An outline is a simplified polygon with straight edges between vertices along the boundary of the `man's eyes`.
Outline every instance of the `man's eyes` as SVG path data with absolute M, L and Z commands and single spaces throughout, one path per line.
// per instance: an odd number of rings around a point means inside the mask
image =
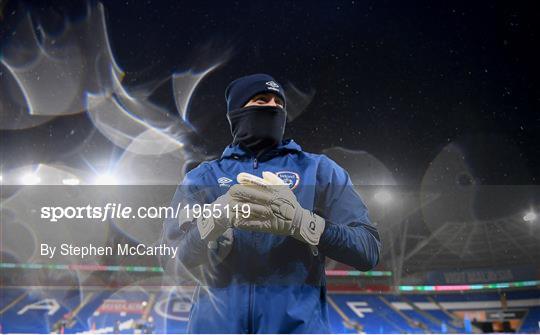
M 261 97 L 257 97 L 259 98 L 255 98 L 255 102 L 258 103 L 262 103 L 264 104 L 270 102 L 271 98 Z M 276 98 L 276 104 L 280 106 L 283 106 L 283 102 L 281 100 L 277 100 Z

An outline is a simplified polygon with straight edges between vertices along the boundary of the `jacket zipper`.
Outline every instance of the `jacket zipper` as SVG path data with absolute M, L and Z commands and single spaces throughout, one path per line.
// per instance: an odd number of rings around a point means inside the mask
M 253 289 L 253 284 L 250 283 L 249 286 L 249 297 L 248 316 L 248 333 L 254 333 L 253 316 L 253 294 L 254 296 Z
M 254 308 L 253 304 L 254 288 L 254 284 L 250 283 L 249 286 L 249 295 L 248 316 L 248 333 L 254 333 L 253 316 L 253 310 Z M 252 166 L 253 170 L 254 170 L 258 169 L 259 163 L 257 157 L 254 157 Z M 256 243 L 255 232 L 251 231 L 252 236 L 252 240 Z

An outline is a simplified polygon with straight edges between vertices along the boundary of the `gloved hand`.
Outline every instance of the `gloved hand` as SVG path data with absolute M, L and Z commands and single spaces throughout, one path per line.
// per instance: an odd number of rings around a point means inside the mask
M 230 196 L 228 192 L 218 198 L 209 206 L 213 209 L 216 208 L 220 209 L 221 215 L 215 215 L 220 213 L 211 209 L 212 215 L 206 219 L 202 215 L 197 218 L 197 225 L 201 239 L 210 242 L 214 241 L 224 233 L 228 229 L 233 227 L 234 216 L 228 215 L 223 209 L 227 204 L 231 209 L 235 202 Z
M 241 173 L 237 176 L 237 180 L 240 184 L 234 185 L 229 192 L 232 198 L 242 203 L 247 203 L 250 207 L 250 218 L 236 222 L 235 227 L 242 229 L 252 230 L 282 235 L 290 235 L 299 240 L 312 245 L 318 245 L 320 237 L 325 227 L 325 220 L 312 212 L 301 207 L 294 194 L 278 175 L 265 171 L 262 178 L 246 173 Z

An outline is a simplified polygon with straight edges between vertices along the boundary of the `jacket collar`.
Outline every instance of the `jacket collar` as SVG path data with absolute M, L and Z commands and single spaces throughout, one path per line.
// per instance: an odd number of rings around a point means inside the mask
M 291 139 L 287 139 L 282 141 L 278 146 L 262 154 L 262 157 L 271 157 L 276 156 L 282 154 L 286 152 L 301 152 L 302 148 L 295 141 Z M 221 158 L 227 158 L 235 156 L 240 157 L 253 157 L 253 154 L 239 145 L 229 144 L 225 149 L 222 154 Z

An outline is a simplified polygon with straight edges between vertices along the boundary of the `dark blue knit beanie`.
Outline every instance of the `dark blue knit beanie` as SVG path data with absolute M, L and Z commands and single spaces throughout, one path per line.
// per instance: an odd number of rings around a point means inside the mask
M 265 74 L 254 74 L 239 78 L 230 83 L 226 89 L 225 96 L 227 103 L 227 111 L 229 111 L 243 107 L 251 98 L 260 93 L 272 93 L 277 95 L 283 100 L 284 104 L 286 103 L 285 94 L 282 86 L 269 75 Z

